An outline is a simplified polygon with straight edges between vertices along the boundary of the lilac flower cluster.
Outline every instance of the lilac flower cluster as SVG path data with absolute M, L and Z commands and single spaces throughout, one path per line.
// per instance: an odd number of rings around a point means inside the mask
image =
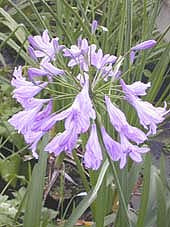
M 89 133 L 89 137 L 85 146 L 84 163 L 86 167 L 95 170 L 99 168 L 103 159 L 103 153 L 101 147 L 102 142 L 108 154 L 113 161 L 120 161 L 120 168 L 123 168 L 126 164 L 128 156 L 137 163 L 142 161 L 142 154 L 148 152 L 149 148 L 142 145 L 147 139 L 148 135 L 152 135 L 156 133 L 157 124 L 161 123 L 164 119 L 167 112 L 165 107 L 155 107 L 150 103 L 142 100 L 140 97 L 146 95 L 146 90 L 152 85 L 149 83 L 145 84 L 139 81 L 135 82 L 128 86 L 121 77 L 119 67 L 115 75 L 115 68 L 118 64 L 119 58 L 113 55 L 106 54 L 94 44 L 89 45 L 87 39 L 83 39 L 79 38 L 77 45 L 73 45 L 69 48 L 59 44 L 59 38 L 50 39 L 46 29 L 41 36 L 30 36 L 28 40 L 30 45 L 28 49 L 30 56 L 41 66 L 38 68 L 28 68 L 28 74 L 30 81 L 27 81 L 22 74 L 22 67 L 20 66 L 14 70 L 12 82 L 11 83 L 15 88 L 13 92 L 13 96 L 22 106 L 25 109 L 15 114 L 9 119 L 9 123 L 23 135 L 26 143 L 30 145 L 31 150 L 34 157 L 38 159 L 37 148 L 38 143 L 44 135 L 52 129 L 57 122 L 64 121 L 64 131 L 57 134 L 45 147 L 45 151 L 52 153 L 57 156 L 62 152 L 70 154 L 75 147 L 81 134 Z M 100 112 L 95 105 L 95 96 L 93 93 L 96 85 L 101 79 L 104 83 L 109 80 L 112 84 L 115 80 L 120 83 L 124 98 L 136 111 L 141 125 L 148 131 L 146 134 L 140 129 L 129 124 L 124 113 L 113 103 L 109 93 L 102 96 L 105 103 L 105 108 L 110 120 L 111 124 L 116 131 L 120 142 L 114 140 L 108 133 L 102 123 L 98 129 L 96 125 L 97 116 Z M 67 67 L 70 72 L 73 68 L 77 67 L 79 71 L 78 75 L 75 75 L 75 80 L 79 82 L 80 90 L 70 107 L 58 113 L 53 112 L 53 97 L 45 99 L 35 97 L 59 76 L 66 81 L 69 74 L 66 73 L 66 69 L 61 68 L 56 65 L 58 54 L 62 55 L 64 59 L 68 59 Z M 149 40 L 139 44 L 131 49 L 131 62 L 134 61 L 135 52 L 141 50 L 153 47 L 157 43 L 153 40 Z M 92 22 L 92 34 L 94 34 L 97 28 L 97 21 Z M 43 77 L 46 82 L 42 82 L 36 79 Z M 98 135 L 101 135 L 102 141 L 99 141 Z

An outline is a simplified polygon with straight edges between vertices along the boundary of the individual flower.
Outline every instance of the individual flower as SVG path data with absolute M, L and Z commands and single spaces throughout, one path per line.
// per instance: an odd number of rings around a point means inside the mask
M 123 112 L 114 105 L 111 102 L 110 98 L 107 96 L 105 96 L 105 101 L 110 120 L 113 126 L 116 130 L 116 131 L 120 133 L 123 132 L 126 137 L 134 142 L 138 143 L 136 144 L 143 143 L 147 138 L 144 132 L 143 132 L 139 129 L 130 125 L 129 124 L 127 121 L 125 116 Z
M 41 61 L 40 66 L 39 70 L 38 68 L 29 68 L 28 71 L 28 75 L 30 79 L 30 80 L 34 80 L 34 77 L 41 76 L 47 76 L 49 79 L 50 80 L 55 76 L 60 76 L 64 74 L 64 70 L 60 69 L 56 67 L 46 59 L 45 58 Z
M 120 160 L 120 166 L 121 170 L 126 164 L 128 155 L 133 161 L 134 161 L 138 163 L 142 161 L 142 159 L 141 155 L 149 151 L 149 148 L 147 147 L 139 147 L 130 143 L 126 137 L 123 133 L 120 133 L 121 149 L 122 153 L 121 151 Z
M 148 40 L 143 42 L 139 44 L 138 44 L 130 49 L 133 51 L 142 50 L 149 49 L 155 46 L 156 45 L 156 41 L 154 40 Z
M 18 102 L 19 102 L 23 105 L 29 98 L 29 100 L 33 98 L 36 95 L 44 88 L 46 87 L 48 83 L 47 82 L 43 82 L 43 83 L 39 81 L 36 81 L 36 84 L 26 80 L 22 75 L 22 67 L 18 67 L 18 70 L 16 67 L 13 74 L 13 77 L 11 83 L 15 88 L 13 92 L 13 98 L 16 98 Z
M 132 89 L 132 87 L 129 88 L 122 79 L 121 81 L 121 85 L 125 95 L 127 101 L 134 107 L 137 112 L 141 125 L 143 125 L 144 128 L 148 129 L 149 126 L 149 130 L 147 134 L 148 135 L 152 134 L 156 134 L 157 124 L 161 123 L 166 118 L 164 117 L 169 111 L 166 110 L 166 102 L 164 107 L 154 107 L 151 103 L 142 100 L 135 95 L 136 91 L 134 92 L 135 89 Z M 148 86 L 144 86 L 143 89 L 144 90 L 140 92 L 143 93 L 147 87 Z M 139 90 L 137 87 L 137 92 L 139 95 Z
M 59 134 L 53 138 L 51 142 L 46 145 L 45 150 L 46 151 L 50 153 L 52 153 L 57 156 L 63 151 L 69 154 L 70 154 L 76 145 L 77 140 L 78 136 L 77 132 L 75 127 L 71 127 L 67 129 L 63 132 L 64 133 Z
M 38 105 L 32 109 L 26 110 L 21 111 L 13 115 L 8 121 L 17 131 L 18 129 L 18 133 L 20 133 L 24 134 L 28 131 L 29 131 L 30 126 L 32 125 L 37 114 L 41 109 L 42 108 L 42 104 L 40 104 Z
M 94 51 L 96 50 L 96 46 L 93 44 L 92 46 L 91 44 L 91 48 L 90 52 L 91 50 L 90 56 L 91 54 L 91 64 L 96 67 L 96 68 L 100 70 L 101 69 L 105 66 L 108 66 L 108 64 L 112 63 L 112 64 L 116 62 L 117 58 L 116 56 L 108 54 L 104 55 L 103 56 L 103 52 L 102 49 L 98 49 L 98 51 Z
M 105 128 L 102 125 L 101 129 L 102 137 L 106 150 L 108 153 L 110 157 L 113 161 L 118 161 L 120 158 L 121 154 L 122 150 L 121 152 L 121 147 L 120 143 L 119 143 L 112 139 L 110 135 L 106 132 Z
M 60 46 L 58 43 L 59 38 L 54 38 L 50 40 L 48 33 L 48 30 L 45 30 L 42 35 L 43 36 L 38 35 L 34 36 L 29 36 L 28 39 L 30 46 L 32 49 L 29 48 L 29 53 L 30 53 L 32 58 L 35 59 L 35 57 L 38 58 L 44 58 L 44 57 L 50 60 L 52 60 L 55 58 L 55 54 L 60 51 L 63 47 L 64 46 Z
M 145 41 L 141 43 L 140 43 L 135 46 L 131 48 L 130 56 L 130 60 L 132 64 L 133 64 L 135 57 L 136 51 L 138 51 L 152 48 L 153 47 L 156 45 L 156 41 L 154 40 L 149 40 Z
M 126 87 L 129 91 L 130 90 L 131 93 L 136 96 L 145 96 L 147 94 L 146 91 L 151 85 L 151 84 L 150 82 L 146 83 L 147 84 L 140 82 L 142 81 L 137 81 L 129 85 L 126 85 Z M 122 84 L 123 82 L 123 80 L 119 80 L 121 81 Z M 124 88 L 125 90 L 125 87 Z
M 42 109 L 43 105 L 43 101 L 42 103 L 40 99 L 39 104 L 38 106 L 38 104 L 32 108 L 28 106 L 27 105 L 27 110 L 21 111 L 14 115 L 9 119 L 9 123 L 14 126 L 14 128 L 18 130 L 19 133 L 22 133 L 27 144 L 29 144 L 32 151 L 33 156 L 36 158 L 38 158 L 38 154 L 36 153 L 37 145 L 39 141 L 44 135 L 47 132 L 41 130 L 41 125 L 48 117 L 50 113 L 51 115 L 52 109 L 52 103 L 53 102 L 49 101 L 45 108 Z
M 92 22 L 91 29 L 91 33 L 94 34 L 97 29 L 98 25 L 98 24 L 97 20 L 93 20 Z
M 96 125 L 93 123 L 91 127 L 91 130 L 90 135 L 85 148 L 84 161 L 85 166 L 90 169 L 96 170 L 100 167 L 103 157 L 102 158 L 102 153 L 100 145 L 97 134 Z

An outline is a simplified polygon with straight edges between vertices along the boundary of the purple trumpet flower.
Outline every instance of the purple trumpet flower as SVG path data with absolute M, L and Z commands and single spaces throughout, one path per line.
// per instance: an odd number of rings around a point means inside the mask
M 156 45 L 156 41 L 154 40 L 148 40 L 143 42 L 139 44 L 138 44 L 135 46 L 131 48 L 130 56 L 130 60 L 132 64 L 133 64 L 135 57 L 136 51 L 138 51 L 152 48 L 153 47 Z
M 148 40 L 143 42 L 139 44 L 138 44 L 130 49 L 133 51 L 142 50 L 149 49 L 155 46 L 156 45 L 156 41 L 154 40 Z
M 64 46 L 60 46 L 58 43 L 59 38 L 55 38 L 50 41 L 49 35 L 48 34 L 48 30 L 45 30 L 42 35 L 41 37 L 40 35 L 34 36 L 29 36 L 28 39 L 29 43 L 32 48 L 33 49 L 29 49 L 29 54 L 30 52 L 31 57 L 33 57 L 33 59 L 38 58 L 44 58 L 44 57 L 50 60 L 53 60 L 55 58 L 55 54 L 60 51 L 63 47 Z
M 142 161 L 141 153 L 142 154 L 146 153 L 150 150 L 149 149 L 148 147 L 139 147 L 130 143 L 126 137 L 123 133 L 120 133 L 121 147 L 122 151 L 120 157 L 120 166 L 121 170 L 126 164 L 127 160 L 127 156 L 128 156 L 134 161 L 138 163 Z
M 15 99 L 24 107 L 30 104 L 27 103 L 32 103 L 33 106 L 33 101 L 35 105 L 35 102 L 45 102 L 45 100 L 41 100 L 41 101 L 37 99 L 33 99 L 33 97 L 39 93 L 40 91 L 46 87 L 48 83 L 47 82 L 41 83 L 43 82 L 36 81 L 36 84 L 33 83 L 29 81 L 25 81 L 27 80 L 22 76 L 22 67 L 17 68 L 19 69 L 15 68 L 13 75 L 13 77 L 11 83 L 15 88 L 13 92 L 13 98 L 17 98 Z
M 23 134 L 27 133 L 27 130 L 28 132 L 31 125 L 32 125 L 37 114 L 41 109 L 42 107 L 42 103 L 38 105 L 32 109 L 21 111 L 13 115 L 8 121 L 17 131 L 18 129 L 18 133 L 22 133 Z
M 65 131 L 62 133 L 58 135 L 46 146 L 45 150 L 56 155 L 58 155 L 63 151 L 70 153 L 75 146 L 77 141 L 78 135 L 87 131 L 90 126 L 90 118 L 95 119 L 96 116 L 88 93 L 88 84 L 89 82 L 87 78 L 81 92 L 77 95 L 71 107 L 64 111 L 58 114 L 54 114 L 41 125 L 41 130 L 44 131 L 49 130 L 49 126 L 51 128 L 57 121 L 65 119 Z
M 34 77 L 41 76 L 48 76 L 49 80 L 55 76 L 59 75 L 63 75 L 64 74 L 64 70 L 58 68 L 54 66 L 49 62 L 48 63 L 48 59 L 44 59 L 41 61 L 40 68 L 41 69 L 33 68 L 29 68 L 28 71 L 28 75 L 31 81 L 32 79 L 33 81 Z
M 135 142 L 138 144 L 143 143 L 147 138 L 145 134 L 139 129 L 130 125 L 129 124 L 127 121 L 125 116 L 123 112 L 112 104 L 109 97 L 105 96 L 105 100 L 110 120 L 113 126 L 116 130 L 116 131 L 120 133 L 123 132 L 126 137 L 134 142 Z
M 144 128 L 148 129 L 148 125 L 149 126 L 149 130 L 147 134 L 148 135 L 152 134 L 156 134 L 157 124 L 161 123 L 165 118 L 164 116 L 170 111 L 170 109 L 168 112 L 166 109 L 166 102 L 164 107 L 154 107 L 151 103 L 144 101 L 143 101 L 135 95 L 133 94 L 136 93 L 144 93 L 147 86 L 144 86 L 139 92 L 138 85 L 136 91 L 133 86 L 133 88 L 125 84 L 125 83 L 122 79 L 121 81 L 121 85 L 125 95 L 127 101 L 134 107 L 137 112 L 138 116 L 140 120 L 141 126 L 142 124 Z
M 70 49 L 68 48 L 63 49 L 64 55 L 64 56 L 69 57 L 75 59 L 75 58 L 80 56 L 82 54 L 87 54 L 89 46 L 88 47 L 88 43 L 87 39 L 84 39 L 80 40 L 79 38 L 78 43 L 77 47 L 76 45 L 72 45 Z
M 96 125 L 92 123 L 90 135 L 85 148 L 84 161 L 84 163 L 86 167 L 91 169 L 96 170 L 100 167 L 103 157 L 102 158 L 102 153 L 100 145 L 97 134 Z
M 54 153 L 56 157 L 57 156 L 62 152 L 64 151 L 69 154 L 70 154 L 76 145 L 77 140 L 78 136 L 76 129 L 77 128 L 71 127 L 70 128 L 65 130 L 63 133 L 59 134 L 53 138 L 51 142 L 45 147 L 45 151 L 49 152 L 50 153 Z
M 122 150 L 121 152 L 121 147 L 120 143 L 117 142 L 113 140 L 110 136 L 106 131 L 104 127 L 102 125 L 101 130 L 103 140 L 106 150 L 113 161 L 118 161 L 120 158 L 121 154 Z
M 135 82 L 130 85 L 126 85 L 126 88 L 125 87 L 123 88 L 128 90 L 134 95 L 137 96 L 145 96 L 147 94 L 146 91 L 151 85 L 151 84 L 150 82 L 146 83 L 147 84 L 140 82 L 142 81 L 137 81 Z M 123 86 L 124 82 L 122 78 L 120 81 Z
M 91 33 L 94 34 L 97 29 L 98 25 L 98 24 L 97 20 L 93 20 L 92 22 L 91 29 Z
M 10 120 L 9 118 L 9 123 L 14 126 L 14 128 L 18 130 L 19 134 L 21 132 L 24 136 L 24 138 L 27 144 L 30 144 L 30 148 L 32 151 L 33 156 L 36 158 L 38 158 L 38 154 L 36 153 L 37 145 L 39 141 L 46 132 L 41 130 L 41 124 L 47 120 L 49 114 L 51 114 L 52 108 L 52 103 L 50 100 L 46 107 L 42 110 L 41 110 L 43 103 L 40 98 L 39 104 L 39 106 L 37 101 L 36 104 L 37 104 L 34 108 L 22 111 L 21 111 L 13 116 Z
M 107 54 L 105 55 L 103 55 L 103 53 L 102 49 L 99 49 L 96 53 L 95 49 L 96 51 L 96 45 L 93 44 L 89 47 L 91 47 L 90 51 L 92 52 L 90 53 L 91 59 L 91 64 L 96 67 L 96 68 L 100 70 L 100 69 L 104 69 L 102 68 L 110 63 L 112 64 L 116 62 L 117 58 L 116 56 Z

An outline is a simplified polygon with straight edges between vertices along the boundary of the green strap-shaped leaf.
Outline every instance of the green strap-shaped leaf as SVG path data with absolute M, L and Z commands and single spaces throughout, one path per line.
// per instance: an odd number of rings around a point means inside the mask
M 32 177 L 30 184 L 28 188 L 28 195 L 26 204 L 26 208 L 24 218 L 24 223 L 23 227 L 40 227 L 40 221 L 42 206 L 43 197 L 43 193 L 45 178 L 46 169 L 47 161 L 48 154 L 42 150 L 47 142 L 47 138 L 43 138 L 45 139 L 42 142 L 42 148 L 40 154 L 39 160 L 37 164 L 35 165 L 33 170 Z

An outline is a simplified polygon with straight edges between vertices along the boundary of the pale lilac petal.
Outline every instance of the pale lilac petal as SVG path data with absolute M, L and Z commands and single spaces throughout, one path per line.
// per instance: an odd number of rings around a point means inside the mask
M 20 133 L 25 134 L 30 128 L 37 114 L 40 110 L 42 107 L 42 105 L 40 105 L 30 110 L 27 110 L 21 111 L 13 115 L 8 121 L 17 131 L 18 129 L 18 133 Z
M 50 99 L 45 99 L 29 98 L 25 98 L 25 97 L 23 98 L 19 96 L 17 96 L 15 97 L 17 101 L 21 104 L 24 109 L 25 107 L 25 111 L 26 110 L 32 109 L 41 104 L 44 104 L 50 101 Z
M 46 61 L 42 61 L 41 64 L 41 69 L 42 67 L 44 71 L 45 69 L 46 74 L 48 74 L 52 76 L 57 75 L 63 75 L 64 74 L 64 70 L 60 69 L 56 67 L 52 64 L 49 62 L 45 60 Z
M 126 85 L 123 79 L 120 80 L 120 81 L 123 91 L 128 92 L 128 91 L 134 95 L 139 96 L 143 96 L 147 94 L 146 91 L 151 85 L 151 83 L 150 82 L 146 83 L 147 84 L 140 82 L 142 81 L 137 81 L 129 85 Z
M 128 156 L 134 161 L 138 163 L 142 161 L 142 156 L 140 155 L 149 151 L 149 148 L 139 147 L 130 143 L 124 134 L 124 132 L 121 132 L 120 135 L 121 145 L 122 149 L 122 153 L 120 159 L 121 160 L 120 163 L 120 168 L 123 168 L 126 164 L 126 160 Z
M 119 133 L 123 131 L 126 136 L 126 137 L 135 142 L 138 144 L 143 143 L 147 138 L 144 132 L 137 128 L 130 125 L 129 124 L 127 121 L 125 116 L 123 112 L 112 104 L 109 98 L 110 97 L 105 96 L 105 100 L 110 120 L 113 126 Z
M 47 29 L 45 30 L 42 35 L 43 36 L 38 35 L 34 36 L 29 36 L 28 39 L 30 45 L 34 50 L 35 55 L 37 58 L 41 57 L 49 58 L 47 59 L 51 60 L 55 59 L 55 54 L 60 50 L 60 46 L 54 42 L 54 40 L 58 41 L 58 38 L 57 38 L 50 40 Z
M 126 153 L 122 153 L 121 155 L 120 162 L 120 169 L 123 169 L 125 166 L 127 161 L 127 157 Z
M 87 39 L 83 39 L 81 43 L 81 53 L 86 54 L 88 50 L 88 43 Z
M 72 108 L 68 108 L 67 110 L 62 111 L 62 112 L 57 114 L 53 114 L 50 116 L 48 118 L 45 122 L 42 123 L 41 128 L 42 131 L 47 131 L 53 127 L 56 123 L 57 122 L 65 119 L 71 114 Z
M 161 114 L 160 111 L 160 107 L 154 107 L 151 103 L 144 101 L 140 100 L 142 99 L 132 97 L 132 100 L 130 100 L 131 103 L 135 108 L 137 112 L 138 116 L 140 120 L 140 123 L 145 127 L 143 128 L 148 128 L 147 126 L 149 126 L 149 134 L 148 135 L 152 134 L 156 134 L 156 132 L 157 124 L 158 124 L 164 121 L 165 118 L 164 115 L 169 112 L 164 108 L 161 108 Z
M 43 32 L 42 37 L 43 42 L 49 44 L 50 40 L 48 33 L 48 30 L 47 29 Z
M 30 82 L 29 86 L 23 86 L 16 88 L 13 92 L 13 97 L 17 99 L 18 98 L 31 98 L 38 94 L 39 92 L 47 86 L 48 82 L 44 82 L 44 83 L 38 85 L 34 85 L 34 84 Z
M 64 151 L 70 154 L 76 145 L 77 140 L 78 136 L 76 132 L 76 129 L 72 128 L 69 128 L 71 129 L 66 130 L 62 133 L 54 137 L 50 143 L 45 147 L 45 151 L 49 152 L 50 153 L 54 153 L 56 157 L 57 156 L 62 152 Z
M 133 152 L 133 151 L 129 153 L 130 158 L 136 162 L 138 162 L 136 163 L 142 162 L 142 158 L 140 154 L 136 152 Z
M 122 131 L 123 131 L 125 136 L 132 141 L 138 144 L 142 143 L 147 140 L 147 136 L 146 135 L 143 131 L 138 128 L 132 126 L 128 124 L 124 127 L 122 127 Z
M 109 116 L 111 122 L 114 127 L 118 132 L 121 131 L 122 127 L 126 126 L 127 125 L 127 121 L 125 116 L 123 112 L 111 103 L 110 98 L 107 96 L 105 96 L 105 100 L 107 108 L 107 109 Z
M 101 148 L 99 143 L 97 134 L 96 125 L 92 123 L 90 135 L 86 145 L 84 157 L 84 163 L 87 168 L 91 169 L 96 170 L 100 167 L 103 157 L 102 158 L 102 153 Z
M 112 139 L 106 131 L 104 127 L 101 127 L 102 136 L 105 147 L 106 147 L 106 151 L 107 151 L 110 157 L 113 161 L 118 161 L 120 159 L 121 153 L 121 145 L 117 142 Z
M 126 97 L 126 100 L 134 107 L 137 112 L 140 122 L 141 125 L 146 129 L 148 129 L 149 126 L 149 130 L 147 134 L 147 135 L 154 134 L 156 134 L 157 124 L 161 123 L 166 118 L 164 117 L 170 110 L 168 111 L 166 110 L 166 106 L 165 104 L 164 108 L 160 107 L 155 107 L 150 103 L 146 101 L 143 101 L 135 95 L 143 95 L 145 94 L 145 90 L 150 86 L 150 84 L 144 85 L 143 84 L 139 82 L 139 83 L 127 86 L 123 80 L 121 80 L 121 82 L 122 88 Z M 143 85 L 143 87 L 142 89 L 141 87 L 140 89 L 139 84 Z
M 45 70 L 36 68 L 29 68 L 28 71 L 28 75 L 31 81 L 32 80 L 34 79 L 32 78 L 39 76 L 37 77 L 42 76 L 46 76 L 48 74 Z
M 34 50 L 30 45 L 28 48 L 28 52 L 30 56 L 33 60 L 37 61 L 37 57 Z

